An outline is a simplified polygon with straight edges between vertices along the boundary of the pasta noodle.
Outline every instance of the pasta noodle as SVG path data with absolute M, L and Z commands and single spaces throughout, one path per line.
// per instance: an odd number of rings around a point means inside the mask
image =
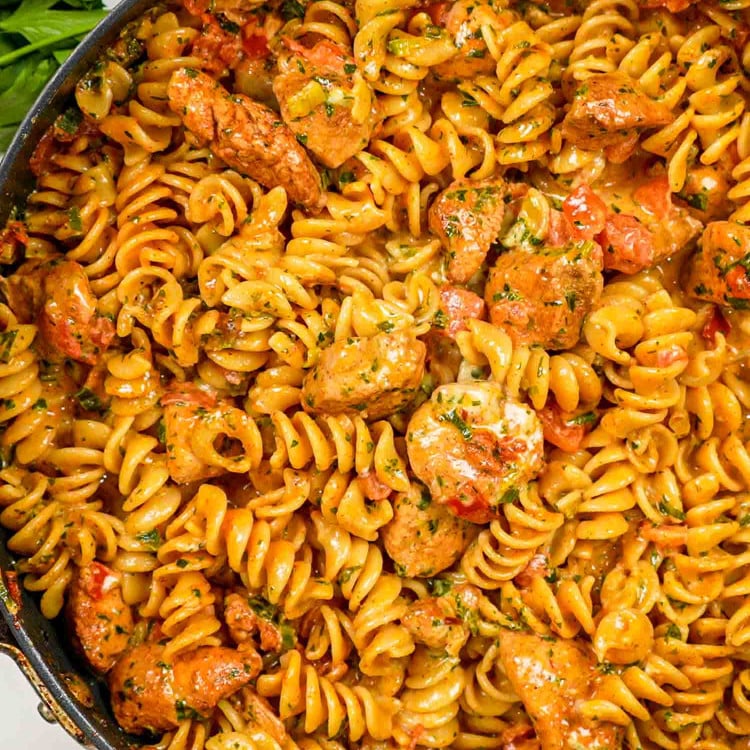
M 74 646 L 109 685 L 115 720 L 160 750 L 419 750 L 431 748 L 521 750 L 735 750 L 750 737 L 750 432 L 750 317 L 750 3 L 666 0 L 524 3 L 507 0 L 257 2 L 186 0 L 159 5 L 122 31 L 121 39 L 77 84 L 74 100 L 43 138 L 31 160 L 37 183 L 0 242 L 0 519 L 25 588 L 39 595 L 44 616 L 67 615 Z

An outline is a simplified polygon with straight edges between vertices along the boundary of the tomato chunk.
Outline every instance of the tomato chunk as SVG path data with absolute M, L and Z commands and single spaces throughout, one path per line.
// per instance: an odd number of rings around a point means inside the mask
M 598 240 L 604 251 L 604 269 L 616 270 L 631 274 L 636 273 L 653 265 L 655 252 L 653 234 L 633 216 L 625 214 L 610 214 L 607 218 L 604 229 L 598 236 Z
M 636 189 L 633 195 L 636 202 L 659 219 L 663 219 L 667 217 L 672 207 L 671 192 L 667 176 L 661 176 L 650 181 L 642 185 Z
M 572 421 L 573 417 L 572 413 L 564 412 L 554 400 L 550 400 L 540 412 L 538 412 L 543 428 L 544 439 L 564 451 L 570 453 L 574 453 L 579 450 L 587 431 L 585 424 L 578 424 Z
M 457 517 L 473 523 L 480 524 L 488 523 L 494 516 L 487 499 L 480 493 L 467 484 L 459 495 L 450 498 L 446 501 L 446 505 L 453 514 Z
M 716 334 L 720 333 L 726 336 L 731 332 L 731 325 L 723 315 L 719 307 L 715 305 L 711 309 L 711 314 L 701 330 L 701 337 L 709 343 L 713 348 L 716 344 Z
M 450 2 L 441 2 L 430 4 L 424 9 L 428 14 L 432 20 L 433 24 L 445 28 L 447 21 L 448 15 L 452 5 Z
M 604 230 L 608 211 L 604 202 L 588 185 L 582 184 L 565 199 L 562 208 L 563 214 L 567 221 L 569 236 L 574 239 L 592 239 Z

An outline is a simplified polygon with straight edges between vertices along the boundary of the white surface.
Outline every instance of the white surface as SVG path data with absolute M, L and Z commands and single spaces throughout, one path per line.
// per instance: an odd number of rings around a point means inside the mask
M 39 698 L 12 661 L 7 657 L 0 655 L 0 748 L 7 750 L 80 750 L 81 746 L 67 735 L 64 730 L 57 725 L 50 725 L 42 719 L 37 710 Z

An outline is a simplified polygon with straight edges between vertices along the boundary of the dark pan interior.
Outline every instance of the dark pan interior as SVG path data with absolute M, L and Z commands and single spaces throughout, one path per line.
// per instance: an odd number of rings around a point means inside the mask
M 58 623 L 50 623 L 40 613 L 37 601 L 24 591 L 20 609 L 14 617 L 0 595 L 0 612 L 24 653 L 53 696 L 82 732 L 86 746 L 102 750 L 126 750 L 134 745 L 118 728 L 111 715 L 106 696 L 98 683 L 83 674 L 83 679 L 91 685 L 94 701 L 94 708 L 87 708 L 74 697 L 69 685 L 71 675 L 80 674 L 80 665 L 72 658 Z M 35 147 L 47 128 L 68 103 L 76 82 L 117 36 L 122 26 L 156 4 L 151 0 L 124 0 L 90 34 L 63 65 L 49 83 L 22 124 L 0 165 L 0 225 L 4 224 L 15 208 L 22 209 L 27 195 L 33 187 L 33 176 L 29 168 L 29 161 Z M 0 571 L 12 571 L 14 563 L 6 548 L 8 534 L 0 528 Z

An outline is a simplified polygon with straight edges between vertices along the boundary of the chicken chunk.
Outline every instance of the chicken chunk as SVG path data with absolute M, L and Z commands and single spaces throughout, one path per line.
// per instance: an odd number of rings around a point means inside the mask
M 131 609 L 123 600 L 120 574 L 96 561 L 77 571 L 70 584 L 66 606 L 66 617 L 75 647 L 95 671 L 105 673 L 113 667 L 119 657 L 128 648 L 128 642 L 133 630 L 133 618 Z
M 229 165 L 270 188 L 280 185 L 284 187 L 290 199 L 308 208 L 320 208 L 323 197 L 320 176 L 305 151 L 288 128 L 273 111 L 242 94 L 231 94 L 210 76 L 191 68 L 180 68 L 173 73 L 168 86 L 169 107 L 180 116 L 186 127 L 201 141 L 208 144 L 213 153 Z
M 430 577 L 451 566 L 460 556 L 471 540 L 473 525 L 452 515 L 445 507 L 433 502 L 426 486 L 413 482 L 408 492 L 398 493 L 393 501 L 394 518 L 381 530 L 381 538 L 388 554 L 394 562 L 399 574 L 411 577 Z
M 505 397 L 502 387 L 494 382 L 445 384 L 436 389 L 429 400 L 416 410 L 407 427 L 407 450 L 412 471 L 429 488 L 433 502 L 447 507 L 454 515 L 474 523 L 486 523 L 498 514 L 503 504 L 518 499 L 519 487 L 532 480 L 543 467 L 543 437 L 541 424 L 535 413 L 524 404 Z
M 500 638 L 500 656 L 507 675 L 515 691 L 522 701 L 534 725 L 542 750 L 577 750 L 584 747 L 588 750 L 617 750 L 622 747 L 622 733 L 620 728 L 606 722 L 588 721 L 579 715 L 576 707 L 579 702 L 592 698 L 596 682 L 596 662 L 592 653 L 581 644 L 571 640 L 555 640 L 530 633 L 507 631 Z
M 153 643 L 143 643 L 124 653 L 110 673 L 109 682 L 115 718 L 124 730 L 133 734 L 165 731 L 177 728 L 180 721 L 186 718 L 207 716 L 220 700 L 226 698 L 256 677 L 263 665 L 259 656 L 253 649 L 236 650 L 223 647 L 202 647 L 178 655 L 172 660 L 165 659 L 163 646 Z
M 645 269 L 683 249 L 700 233 L 703 224 L 686 209 L 673 203 L 671 190 L 666 175 L 650 176 L 644 173 L 646 165 L 636 159 L 626 165 L 609 165 L 593 190 L 586 184 L 579 185 L 563 202 L 561 218 L 554 213 L 554 235 L 559 242 L 595 239 L 603 250 L 603 265 L 605 269 L 633 274 Z
M 707 223 L 711 221 L 725 219 L 731 212 L 733 204 L 725 198 L 734 183 L 730 182 L 732 166 L 728 159 L 718 164 L 708 166 L 693 166 L 688 172 L 684 187 L 675 197 L 686 204 L 691 215 L 700 222 Z
M 374 95 L 369 85 L 358 71 L 354 58 L 339 44 L 323 39 L 310 49 L 289 39 L 286 43 L 294 52 L 284 63 L 281 73 L 274 78 L 273 89 L 279 103 L 282 117 L 290 129 L 326 167 L 337 168 L 367 145 L 378 121 L 378 111 Z
M 683 249 L 701 233 L 702 223 L 691 216 L 688 210 L 673 204 L 671 191 L 666 176 L 645 179 L 627 178 L 626 182 L 601 188 L 597 191 L 609 206 L 604 228 L 596 238 L 603 250 L 604 268 L 632 274 L 648 268 Z
M 19 322 L 26 324 L 35 322 L 36 318 L 44 304 L 44 286 L 43 282 L 48 266 L 51 262 L 44 263 L 38 259 L 33 259 L 23 263 L 15 272 L 6 276 L 0 276 L 0 287 L 3 299 L 8 305 Z
M 94 364 L 109 345 L 115 335 L 114 325 L 110 319 L 100 315 L 97 310 L 97 300 L 91 290 L 88 278 L 80 264 L 70 261 L 64 261 L 55 265 L 45 274 L 43 287 L 45 302 L 37 321 L 42 339 L 57 357 L 68 357 L 87 364 Z
M 219 77 L 235 67 L 243 57 L 242 39 L 239 33 L 232 33 L 224 29 L 217 23 L 209 23 L 203 27 L 198 37 L 193 44 L 192 55 L 201 61 L 201 69 L 210 74 Z
M 497 14 L 492 4 L 485 1 L 479 2 L 475 0 L 457 0 L 453 2 L 440 2 L 429 5 L 427 9 L 435 26 L 446 30 L 452 37 L 457 50 L 455 55 L 433 67 L 430 72 L 439 79 L 450 81 L 470 79 L 478 75 L 486 75 L 494 73 L 496 64 L 485 43 L 481 28 L 483 23 L 488 23 L 488 18 L 492 18 L 492 26 L 499 31 L 507 26 L 504 17 Z
M 380 333 L 371 338 L 352 338 L 335 343 L 323 351 L 318 362 L 305 378 L 302 389 L 303 404 L 308 411 L 315 413 L 338 414 L 358 414 L 371 420 L 391 415 L 412 401 L 423 378 L 426 346 L 408 331 L 395 331 L 391 333 Z
M 179 383 L 172 386 L 160 399 L 163 408 L 167 455 L 167 467 L 173 480 L 180 484 L 210 478 L 227 472 L 244 473 L 258 465 L 261 458 L 257 437 L 257 429 L 247 413 L 231 405 L 229 401 L 217 399 L 214 393 L 199 388 L 189 383 Z M 207 445 L 204 439 L 213 435 L 216 439 Z M 226 448 L 232 455 L 223 456 L 221 452 Z M 212 460 L 208 463 L 205 457 L 207 452 Z M 235 448 L 230 441 L 240 444 Z
M 441 596 L 419 600 L 410 605 L 407 612 L 402 619 L 402 623 L 411 634 L 415 640 L 431 648 L 444 650 L 453 655 L 457 655 L 472 633 L 477 627 L 480 592 L 477 588 L 469 584 L 462 584 L 452 588 L 448 593 Z
M 733 222 L 720 221 L 709 223 L 703 234 L 701 247 L 690 261 L 690 270 L 685 287 L 689 294 L 701 299 L 740 310 L 750 309 L 750 227 Z
M 515 344 L 538 344 L 548 349 L 563 349 L 572 347 L 578 342 L 583 321 L 600 297 L 603 287 L 600 250 L 594 243 L 583 241 L 563 248 L 545 249 L 531 253 L 524 250 L 511 250 L 501 254 L 491 272 L 484 292 L 492 323 L 504 329 Z
M 450 184 L 435 200 L 429 210 L 429 226 L 432 232 L 439 237 L 448 254 L 447 274 L 450 281 L 462 284 L 467 282 L 480 268 L 486 257 L 491 245 L 495 241 L 502 226 L 505 213 L 504 197 L 507 191 L 506 183 L 501 180 L 474 181 L 462 179 Z
M 643 130 L 669 124 L 675 118 L 667 106 L 650 98 L 630 76 L 618 72 L 593 74 L 575 91 L 573 101 L 562 125 L 562 136 L 576 146 L 592 150 L 617 147 L 618 161 L 625 161 L 635 147 L 640 134 Z
M 485 303 L 483 299 L 469 290 L 451 286 L 443 286 L 439 292 L 440 300 L 439 309 L 433 320 L 433 328 L 451 338 L 455 338 L 456 334 L 467 329 L 467 321 L 473 319 L 481 319 L 485 312 Z
M 41 263 L 37 260 L 28 261 L 6 280 L 2 280 L 3 292 L 11 309 L 22 323 L 36 322 L 39 328 L 41 348 L 46 359 L 56 361 L 68 358 L 88 364 L 95 364 L 115 336 L 115 327 L 110 319 L 99 314 L 95 297 L 83 267 L 76 262 L 55 259 Z
M 224 618 L 232 638 L 237 644 L 243 644 L 250 640 L 257 632 L 260 636 L 260 649 L 266 652 L 271 651 L 278 652 L 282 650 L 283 638 L 280 629 L 268 618 L 260 616 L 251 605 L 247 597 L 234 593 L 226 597 L 224 604 Z

